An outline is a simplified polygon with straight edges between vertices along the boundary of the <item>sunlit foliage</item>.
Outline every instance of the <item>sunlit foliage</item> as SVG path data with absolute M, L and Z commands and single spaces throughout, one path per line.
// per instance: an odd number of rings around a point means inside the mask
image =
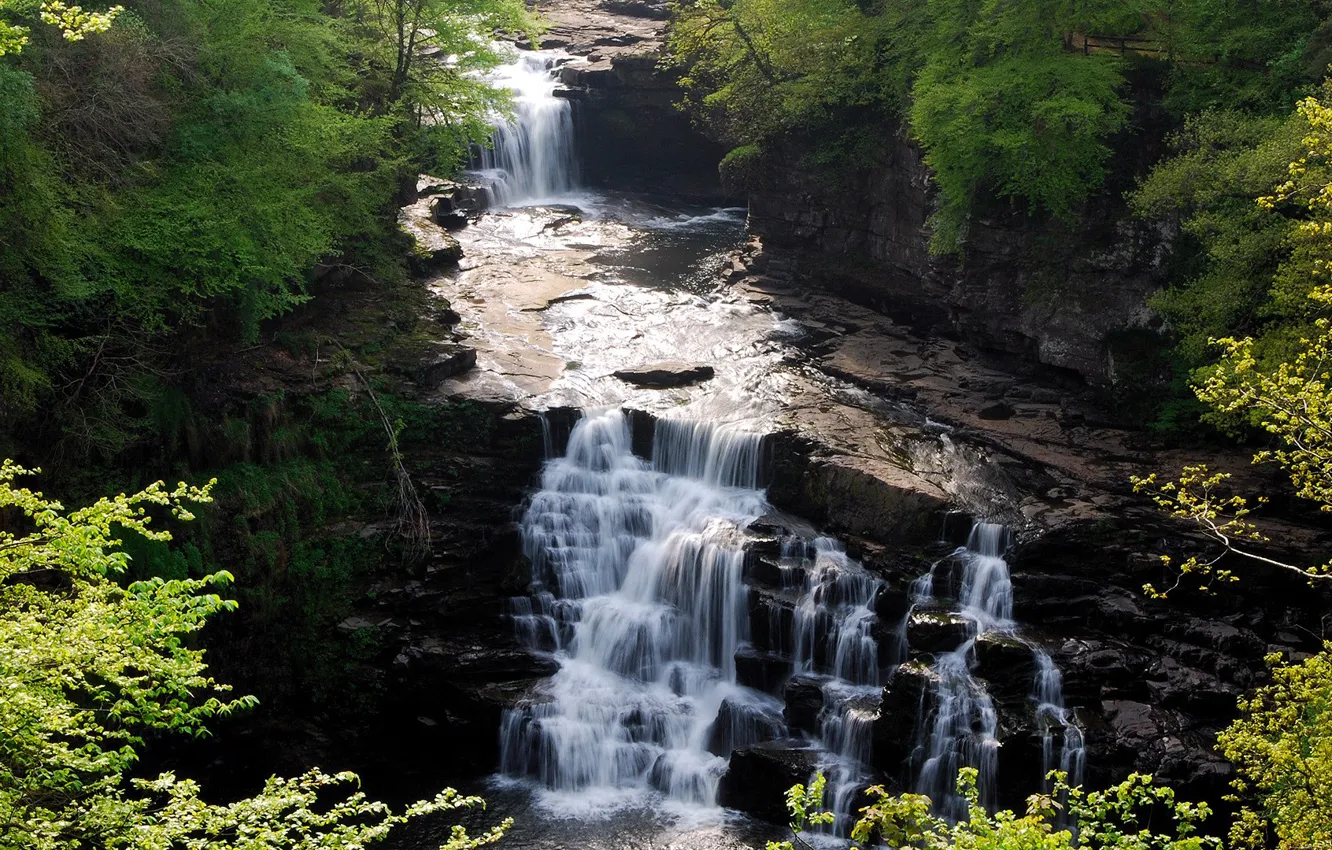
M 230 698 L 227 687 L 209 676 L 202 651 L 190 640 L 213 615 L 235 607 L 216 592 L 231 581 L 224 571 L 200 578 L 124 582 L 128 559 L 119 542 L 128 534 L 164 542 L 170 535 L 151 526 L 154 514 L 190 520 L 186 504 L 208 502 L 210 486 L 167 489 L 159 482 L 135 494 L 110 497 L 73 512 L 16 482 L 29 472 L 5 460 L 0 470 L 0 650 L 0 845 L 13 850 L 76 850 L 87 847 L 221 850 L 239 845 L 270 848 L 355 848 L 383 838 L 392 827 L 420 815 L 481 806 L 482 801 L 447 790 L 398 814 L 355 790 L 356 776 L 313 771 L 293 779 L 271 778 L 257 796 L 222 805 L 206 802 L 197 783 L 168 773 L 152 778 L 132 778 L 145 735 L 166 732 L 199 737 L 207 734 L 207 721 L 254 705 L 251 698 Z M 458 827 L 444 846 L 450 850 L 467 850 L 499 840 L 507 821 L 474 838 Z
M 1209 806 L 1177 801 L 1171 788 L 1154 785 L 1150 776 L 1135 774 L 1111 789 L 1089 792 L 1067 786 L 1062 775 L 1055 773 L 1054 795 L 1032 795 L 1024 815 L 1006 809 L 990 815 L 981 804 L 975 768 L 960 769 L 956 788 L 968 801 L 968 818 L 952 823 L 933 814 L 929 797 L 915 794 L 892 795 L 877 785 L 867 791 L 872 799 L 850 831 L 855 848 L 884 847 L 923 850 L 1072 850 L 1075 846 L 1092 850 L 1204 850 L 1221 847 L 1218 839 L 1197 835 L 1198 825 L 1210 815 Z M 798 785 L 789 790 L 786 800 L 793 817 L 791 828 L 798 842 L 805 823 L 830 823 L 829 815 L 821 809 L 823 776 L 818 777 L 808 790 Z M 769 842 L 766 850 L 795 850 L 793 841 Z M 1169 815 L 1167 831 L 1158 832 L 1153 828 L 1162 814 Z M 1058 819 L 1063 806 L 1064 824 Z

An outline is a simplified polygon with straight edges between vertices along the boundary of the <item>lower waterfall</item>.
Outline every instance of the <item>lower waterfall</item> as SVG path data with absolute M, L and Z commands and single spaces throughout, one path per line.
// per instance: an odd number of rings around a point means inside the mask
M 654 789 L 674 801 L 711 806 L 727 759 L 708 751 L 709 735 L 725 701 L 733 705 L 726 734 L 731 745 L 757 738 L 759 725 L 780 726 L 780 705 L 736 684 L 735 653 L 747 636 L 747 603 L 742 577 L 744 550 L 740 529 L 767 509 L 757 488 L 759 435 L 662 421 L 651 463 L 632 454 L 629 421 L 619 410 L 586 416 L 572 429 L 566 454 L 547 463 L 540 487 L 521 523 L 524 545 L 533 565 L 536 595 L 519 603 L 514 619 L 533 647 L 554 651 L 561 665 L 538 702 L 507 714 L 502 732 L 502 770 L 509 775 L 532 776 L 553 791 L 599 791 L 609 795 Z
M 573 428 L 561 455 L 548 433 L 549 458 L 521 524 L 522 543 L 533 568 L 532 594 L 512 601 L 511 618 L 526 647 L 552 655 L 560 669 L 501 720 L 501 772 L 533 782 L 564 811 L 592 811 L 626 805 L 714 806 L 732 750 L 772 741 L 809 752 L 828 782 L 824 804 L 838 816 L 833 831 L 845 835 L 865 788 L 885 779 L 873 766 L 874 731 L 885 685 L 908 655 L 907 623 L 883 625 L 876 610 L 889 587 L 858 564 L 833 538 L 781 528 L 780 541 L 759 557 L 760 527 L 773 527 L 773 510 L 761 488 L 762 437 L 730 426 L 662 419 L 654 425 L 652 460 L 637 456 L 629 416 L 613 410 L 584 415 Z M 983 801 L 993 804 L 998 773 L 998 713 L 983 683 L 972 675 L 977 640 L 987 635 L 1015 636 L 1011 583 L 1004 552 L 1011 537 L 1002 526 L 977 522 L 969 542 L 915 583 L 912 609 L 956 607 L 966 627 L 958 647 L 933 655 L 933 687 L 920 714 L 913 783 L 948 818 L 966 815 L 954 785 L 961 766 L 978 767 Z M 1031 714 L 1044 734 L 1045 768 L 1064 768 L 1076 782 L 1082 770 L 1081 736 L 1063 700 L 1059 671 L 1048 653 L 1033 648 L 1036 676 L 1030 687 Z M 797 718 L 778 696 L 794 687 L 808 695 Z M 764 586 L 750 586 L 751 570 Z
M 982 804 L 991 809 L 995 808 L 998 776 L 999 714 L 983 683 L 973 676 L 977 639 L 986 634 L 1016 637 L 1017 625 L 1013 619 L 1013 590 L 1005 554 L 1012 540 L 1005 526 L 978 522 L 971 531 L 967 543 L 917 581 L 913 590 L 913 608 L 935 604 L 937 573 L 949 566 L 956 590 L 953 597 L 967 626 L 965 639 L 952 651 L 936 654 L 933 669 L 932 718 L 922 712 L 915 761 L 919 764 L 914 790 L 930 797 L 940 815 L 956 820 L 967 817 L 967 801 L 955 790 L 959 769 L 968 766 L 977 769 L 977 786 Z M 1035 720 L 1042 733 L 1042 778 L 1052 770 L 1063 770 L 1072 786 L 1081 783 L 1085 758 L 1082 735 L 1063 699 L 1061 673 L 1048 653 L 1038 646 L 1030 645 L 1036 672 L 1030 701 L 1035 705 Z

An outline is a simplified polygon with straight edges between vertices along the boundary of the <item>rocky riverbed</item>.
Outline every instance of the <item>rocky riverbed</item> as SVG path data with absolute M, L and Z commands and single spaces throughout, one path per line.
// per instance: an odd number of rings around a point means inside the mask
M 757 525 L 745 529 L 750 644 L 733 661 L 742 684 L 782 700 L 782 739 L 745 745 L 733 754 L 721 783 L 723 802 L 765 817 L 780 817 L 780 790 L 821 764 L 806 743 L 830 717 L 824 683 L 790 676 L 799 659 L 763 634 L 802 603 L 783 576 L 793 565 L 762 546 L 834 534 L 856 566 L 880 584 L 872 605 L 880 654 L 905 647 L 906 663 L 888 668 L 887 685 L 845 709 L 873 726 L 867 763 L 879 779 L 911 788 L 922 734 L 940 715 L 939 658 L 975 639 L 966 662 L 998 719 L 984 734 L 997 750 L 998 802 L 1013 807 L 1038 786 L 1044 733 L 1031 720 L 1044 663 L 1060 671 L 1060 714 L 1085 740 L 1086 781 L 1102 785 L 1134 770 L 1154 773 L 1191 796 L 1215 801 L 1225 790 L 1230 768 L 1211 750 L 1215 734 L 1233 716 L 1235 697 L 1263 680 L 1266 653 L 1296 657 L 1318 649 L 1328 599 L 1283 573 L 1247 570 L 1244 595 L 1178 592 L 1168 603 L 1145 598 L 1140 586 L 1163 579 L 1157 553 L 1191 551 L 1199 542 L 1155 513 L 1128 486 L 1129 475 L 1203 459 L 1258 481 L 1241 456 L 1164 448 L 1120 426 L 1076 376 L 1035 370 L 931 323 L 818 284 L 805 261 L 746 232 L 743 208 L 697 203 L 710 192 L 682 182 L 688 197 L 589 188 L 491 211 L 445 209 L 428 196 L 405 213 L 406 227 L 454 250 L 439 234 L 452 227 L 462 262 L 424 275 L 430 291 L 456 318 L 456 338 L 426 390 L 436 400 L 477 404 L 558 455 L 583 410 L 626 410 L 634 452 L 648 462 L 662 421 L 702 422 L 762 434 L 761 476 L 779 533 L 765 545 Z M 480 581 L 465 628 L 410 630 L 394 665 L 410 686 L 402 715 L 418 713 L 442 749 L 466 739 L 469 764 L 484 765 L 507 707 L 530 703 L 559 659 L 524 648 L 502 615 L 533 577 L 516 544 L 517 498 L 505 517 L 496 502 L 461 523 L 495 528 L 461 556 Z M 659 14 L 647 4 L 607 7 L 552 3 L 551 68 L 562 84 L 556 95 L 579 105 L 580 127 L 670 89 L 649 63 L 660 44 Z M 942 589 L 964 581 L 948 559 L 976 518 L 1004 524 L 1015 536 L 997 553 L 1011 582 L 1011 612 L 978 630 L 966 605 L 920 601 L 919 579 L 931 573 Z M 727 846 L 731 840 L 646 824 L 633 814 L 612 832 L 632 846 Z M 1318 528 L 1282 523 L 1271 528 L 1291 558 L 1327 542 Z M 583 846 L 582 820 L 543 828 L 541 846 Z M 508 494 L 531 482 L 538 458 L 504 470 Z M 430 578 L 403 598 L 430 609 Z M 531 801 L 513 788 L 498 793 L 518 812 Z M 629 168 L 629 188 L 662 185 Z M 460 528 L 457 517 L 437 528 L 445 539 Z M 401 603 L 381 600 L 374 608 L 393 616 Z

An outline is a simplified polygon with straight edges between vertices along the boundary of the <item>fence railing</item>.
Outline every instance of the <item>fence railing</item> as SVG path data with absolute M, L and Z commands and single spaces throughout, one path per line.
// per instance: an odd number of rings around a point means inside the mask
M 1169 55 L 1166 47 L 1161 42 L 1145 38 L 1111 36 L 1073 33 L 1065 36 L 1065 48 L 1072 52 L 1079 52 L 1089 55 L 1095 53 L 1112 53 L 1120 55 L 1133 54 L 1157 58 L 1165 58 Z

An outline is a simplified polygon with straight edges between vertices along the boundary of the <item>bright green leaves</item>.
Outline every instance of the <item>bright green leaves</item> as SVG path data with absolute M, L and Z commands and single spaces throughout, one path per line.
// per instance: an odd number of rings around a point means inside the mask
M 7 13 L 29 22 L 34 14 L 44 23 L 58 29 L 66 41 L 80 41 L 89 35 L 107 31 L 124 9 L 120 6 L 114 6 L 104 11 L 86 10 L 78 5 L 71 5 L 59 0 L 48 0 L 39 4 L 31 0 L 0 0 L 0 56 L 19 53 L 29 42 L 29 27 L 19 23 L 7 22 L 4 17 Z
M 272 850 L 356 850 L 385 837 L 391 828 L 420 815 L 483 807 L 483 801 L 447 790 L 398 814 L 354 789 L 356 776 L 313 771 L 293 779 L 271 778 L 258 795 L 222 806 L 203 801 L 197 784 L 165 773 L 154 779 L 130 779 L 144 735 L 151 731 L 204 736 L 209 719 L 253 706 L 253 698 L 227 698 L 228 688 L 212 679 L 192 638 L 213 615 L 235 606 L 214 592 L 232 581 L 225 571 L 200 579 L 152 579 L 123 586 L 116 581 L 127 566 L 118 541 L 128 533 L 165 541 L 170 535 L 152 528 L 152 514 L 168 513 L 188 521 L 187 503 L 209 502 L 209 489 L 179 485 L 171 491 L 158 482 L 137 494 L 114 496 L 73 512 L 16 482 L 29 473 L 6 460 L 0 464 L 0 511 L 7 519 L 0 537 L 0 845 L 9 850 L 80 850 L 89 846 L 116 850 L 229 850 L 241 846 Z M 475 837 L 457 826 L 443 850 L 468 850 L 497 841 L 510 824 L 508 820 Z
M 1270 335 L 1265 358 L 1254 339 L 1226 337 L 1209 341 L 1220 354 L 1220 362 L 1198 373 L 1194 393 L 1208 411 L 1205 418 L 1226 430 L 1259 429 L 1272 437 L 1271 447 L 1254 455 L 1253 463 L 1274 463 L 1288 475 L 1297 495 L 1332 512 L 1332 368 L 1332 320 L 1317 317 L 1283 341 L 1285 350 L 1274 356 Z M 1289 257 L 1279 265 L 1273 292 L 1276 300 L 1301 298 L 1305 316 L 1325 314 L 1332 308 L 1332 284 L 1329 280 L 1332 244 L 1332 93 L 1325 92 L 1323 100 L 1309 98 L 1301 103 L 1300 114 L 1306 127 L 1298 155 L 1286 168 L 1286 179 L 1256 200 L 1256 208 L 1266 215 L 1286 210 L 1292 217 L 1284 228 L 1292 245 Z M 1216 556 L 1191 558 L 1180 566 L 1182 575 L 1195 575 L 1207 585 L 1211 578 L 1233 579 L 1232 574 L 1214 570 L 1222 555 L 1234 553 L 1321 580 L 1332 579 L 1332 564 L 1304 568 L 1275 561 L 1252 551 L 1243 544 L 1265 540 L 1248 518 L 1253 508 L 1247 497 L 1222 490 L 1228 475 L 1211 473 L 1205 466 L 1189 466 L 1179 481 L 1158 486 L 1155 475 L 1133 481 L 1138 492 L 1150 492 L 1159 507 L 1177 518 L 1190 521 L 1220 547 Z
M 790 829 L 797 838 L 808 826 L 819 826 L 833 823 L 836 815 L 822 810 L 826 779 L 823 774 L 819 772 L 807 787 L 797 783 L 786 792 L 786 804 L 790 817 Z M 791 841 L 781 842 L 769 841 L 766 846 L 766 850 L 795 850 Z
M 1238 800 L 1244 804 L 1231 828 L 1232 847 L 1254 849 L 1275 846 L 1283 850 L 1328 846 L 1332 841 L 1332 645 L 1300 663 L 1274 669 L 1272 683 L 1240 701 L 1241 717 L 1219 737 L 1219 748 L 1236 765 Z M 1222 359 L 1199 374 L 1195 392 L 1213 422 L 1227 429 L 1255 428 L 1267 433 L 1270 447 L 1254 455 L 1254 463 L 1274 463 L 1288 475 L 1297 494 L 1332 512 L 1332 321 L 1316 317 L 1286 338 L 1283 352 L 1268 335 L 1265 357 L 1253 339 L 1227 337 L 1212 341 Z M 1286 237 L 1290 253 L 1280 260 L 1273 291 L 1274 301 L 1299 298 L 1300 307 L 1284 307 L 1285 315 L 1324 316 L 1332 305 L 1332 288 L 1327 277 L 1332 229 L 1332 90 L 1305 100 L 1300 105 L 1298 153 L 1286 154 L 1291 142 L 1260 141 L 1247 151 L 1225 157 L 1233 163 L 1259 163 L 1260 197 L 1254 208 Z M 1134 480 L 1136 490 L 1150 492 L 1160 508 L 1176 517 L 1190 522 L 1218 545 L 1216 555 L 1193 557 L 1179 566 L 1179 580 L 1199 579 L 1205 591 L 1213 580 L 1235 580 L 1235 574 L 1218 566 L 1221 556 L 1233 553 L 1322 582 L 1332 579 L 1332 564 L 1304 567 L 1275 561 L 1249 549 L 1249 544 L 1266 540 L 1248 516 L 1264 502 L 1225 489 L 1229 476 L 1190 465 L 1178 481 L 1160 485 L 1154 476 Z M 1200 162 L 1169 164 L 1171 179 L 1187 176 Z M 1272 155 L 1290 160 L 1281 176 L 1273 178 Z M 1159 187 L 1150 184 L 1139 199 L 1160 197 Z
M 683 68 L 687 101 L 737 145 L 770 143 L 793 131 L 821 133 L 824 142 L 836 144 L 845 133 L 875 128 L 849 126 L 845 115 L 858 110 L 873 125 L 876 112 L 888 117 L 898 109 L 907 82 L 898 57 L 883 48 L 888 39 L 910 42 L 913 22 L 898 9 L 868 15 L 853 0 L 737 0 L 723 3 L 716 0 L 677 2 L 669 46 L 669 60 Z
M 933 63 L 924 69 L 914 87 L 910 118 L 914 134 L 919 138 L 944 196 L 935 223 L 934 248 L 942 252 L 956 249 L 965 232 L 965 222 L 979 197 L 986 194 L 1026 202 L 1030 208 L 1064 218 L 1072 217 L 1086 198 L 1100 188 L 1110 151 L 1104 139 L 1122 124 L 1127 112 L 1119 97 L 1120 77 L 1112 61 L 1066 53 L 1055 47 L 1036 55 L 1006 56 L 970 67 L 952 62 Z
M 1274 667 L 1272 683 L 1240 701 L 1243 716 L 1219 736 L 1220 750 L 1238 767 L 1234 786 L 1248 804 L 1234 822 L 1230 835 L 1232 847 L 1258 850 L 1275 845 L 1280 850 L 1299 850 L 1332 845 L 1332 653 L 1328 649 L 1298 664 Z
M 1172 789 L 1154 785 L 1150 776 L 1134 774 L 1122 783 L 1104 791 L 1090 792 L 1068 787 L 1062 774 L 1051 774 L 1055 782 L 1054 795 L 1032 795 L 1024 815 L 1006 810 L 990 815 L 981 804 L 975 768 L 960 769 L 956 787 L 969 803 L 968 817 L 953 824 L 932 814 L 930 798 L 912 793 L 893 797 L 882 786 L 867 789 L 871 800 L 850 832 L 854 846 L 865 848 L 884 846 L 908 850 L 1072 850 L 1078 846 L 1098 850 L 1212 850 L 1220 847 L 1219 839 L 1196 836 L 1198 825 L 1212 813 L 1207 805 L 1177 802 Z M 823 775 L 819 775 L 808 790 L 797 784 L 786 795 L 793 818 L 791 827 L 797 838 L 806 823 L 829 823 L 830 815 L 822 810 Z M 1061 808 L 1077 830 L 1077 839 L 1071 830 L 1055 823 Z M 1166 832 L 1154 832 L 1152 827 L 1162 814 L 1170 816 Z M 792 842 L 769 842 L 767 850 L 793 850 Z
M 819 162 L 848 155 L 856 159 L 833 163 L 843 170 L 872 164 L 883 149 L 883 128 L 902 118 L 925 151 L 943 195 L 934 241 L 937 250 L 955 250 L 964 234 L 966 221 L 977 202 L 995 198 L 1020 202 L 1039 213 L 1070 217 L 1088 195 L 1099 189 L 1109 151 L 1105 140 L 1126 118 L 1117 64 L 1109 58 L 1066 52 L 1064 35 L 1106 13 L 1095 4 L 973 2 L 938 0 L 926 3 L 887 0 L 874 4 L 804 0 L 699 0 L 677 4 L 671 43 L 672 59 L 684 69 L 691 102 L 736 144 L 771 144 L 792 133 L 815 133 L 832 154 L 814 154 Z M 848 146 L 846 137 L 867 133 L 874 139 Z

